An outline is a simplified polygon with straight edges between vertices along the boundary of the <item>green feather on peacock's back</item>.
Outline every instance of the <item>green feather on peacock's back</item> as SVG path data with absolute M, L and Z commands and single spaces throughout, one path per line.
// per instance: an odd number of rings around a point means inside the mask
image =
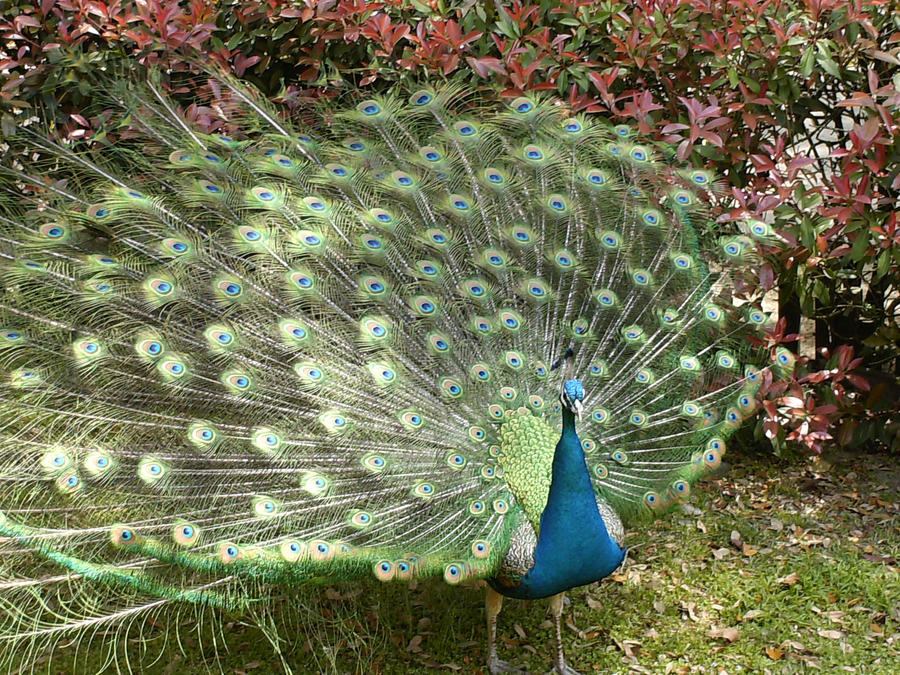
M 111 95 L 132 129 L 126 143 L 78 154 L 35 133 L 17 141 L 36 163 L 3 169 L 4 207 L 0 221 L 0 570 L 5 612 L 0 636 L 45 638 L 179 600 L 242 608 L 266 595 L 265 584 L 375 575 L 386 580 L 438 574 L 451 582 L 493 574 L 519 517 L 538 518 L 546 498 L 559 417 L 559 378 L 548 365 L 571 346 L 575 373 L 587 387 L 587 411 L 578 429 L 597 490 L 628 523 L 662 511 L 687 495 L 691 483 L 719 464 L 729 433 L 753 410 L 760 369 L 744 363 L 747 334 L 768 322 L 760 310 L 733 307 L 728 292 L 728 270 L 752 264 L 753 239 L 770 236 L 761 222 L 701 253 L 693 232 L 717 183 L 707 171 L 670 165 L 664 148 L 637 141 L 629 130 L 528 97 L 486 106 L 452 86 L 363 101 L 325 114 L 310 128 L 282 117 L 238 87 L 229 107 L 215 109 L 230 132 L 201 134 L 154 85 L 117 87 Z M 49 588 L 62 599 L 50 609 L 44 601 Z

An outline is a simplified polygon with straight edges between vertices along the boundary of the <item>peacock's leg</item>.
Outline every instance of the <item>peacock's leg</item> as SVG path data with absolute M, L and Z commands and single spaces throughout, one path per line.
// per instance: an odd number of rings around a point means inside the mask
M 554 666 L 551 673 L 557 675 L 579 675 L 578 671 L 575 670 L 566 664 L 564 654 L 562 642 L 561 621 L 561 617 L 565 602 L 565 591 L 550 597 L 550 605 L 554 618 L 556 634 L 556 640 L 557 648 Z
M 517 672 L 523 672 L 506 662 L 499 659 L 497 655 L 496 640 L 497 617 L 502 608 L 503 600 L 503 596 L 492 588 L 488 586 L 485 604 L 486 608 L 488 635 L 488 656 L 487 663 L 489 671 L 493 675 L 500 673 Z

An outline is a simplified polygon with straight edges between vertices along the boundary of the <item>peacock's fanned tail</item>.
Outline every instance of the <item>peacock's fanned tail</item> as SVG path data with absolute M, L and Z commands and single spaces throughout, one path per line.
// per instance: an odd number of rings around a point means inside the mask
M 26 637 L 39 646 L 68 634 L 128 626 L 135 615 L 187 601 L 201 607 L 245 610 L 272 594 L 272 586 L 374 575 L 386 581 L 441 574 L 450 582 L 492 575 L 508 545 L 509 533 L 524 512 L 508 485 L 541 481 L 509 456 L 505 475 L 497 460 L 502 447 L 525 448 L 535 438 L 522 414 L 557 428 L 559 380 L 548 365 L 571 346 L 575 373 L 587 384 L 587 413 L 579 430 L 597 489 L 628 522 L 665 510 L 720 461 L 729 433 L 754 409 L 759 369 L 745 363 L 748 334 L 768 321 L 759 309 L 733 306 L 729 276 L 752 262 L 752 239 L 770 236 L 765 225 L 754 222 L 710 251 L 701 251 L 694 232 L 717 182 L 707 171 L 670 165 L 665 147 L 638 142 L 629 130 L 528 97 L 489 106 L 451 86 L 322 110 L 310 127 L 284 118 L 245 89 L 233 88 L 225 105 L 207 109 L 229 132 L 211 136 L 200 132 L 155 85 L 113 87 L 110 97 L 130 131 L 115 145 L 78 153 L 35 132 L 16 142 L 33 163 L 24 167 L 11 159 L 1 173 L 4 206 L 0 223 L 0 641 Z

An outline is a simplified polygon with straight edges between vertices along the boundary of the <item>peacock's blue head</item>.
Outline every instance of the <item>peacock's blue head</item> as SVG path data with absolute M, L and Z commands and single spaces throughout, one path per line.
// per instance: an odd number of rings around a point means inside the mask
M 580 422 L 583 412 L 583 401 L 585 393 L 583 384 L 580 380 L 574 379 L 570 379 L 565 382 L 560 397 L 560 401 L 562 405 L 576 416 Z

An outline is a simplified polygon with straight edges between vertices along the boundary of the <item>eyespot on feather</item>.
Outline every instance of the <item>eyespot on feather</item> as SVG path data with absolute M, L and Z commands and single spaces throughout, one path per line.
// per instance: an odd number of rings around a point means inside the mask
M 196 545 L 200 540 L 200 529 L 192 523 L 186 522 L 182 522 L 174 525 L 171 532 L 174 542 L 180 546 L 185 547 L 190 547 Z
M 298 540 L 289 540 L 282 543 L 279 548 L 280 555 L 287 563 L 293 563 L 307 556 L 307 546 L 305 542 Z
M 310 559 L 318 561 L 326 561 L 330 560 L 334 557 L 335 553 L 334 547 L 329 542 L 322 540 L 311 540 L 308 544 L 307 550 L 308 556 Z
M 490 543 L 484 540 L 476 540 L 471 547 L 472 554 L 475 558 L 482 559 L 488 558 L 491 552 L 491 548 Z
M 374 574 L 378 580 L 385 582 L 391 581 L 395 577 L 396 568 L 394 564 L 387 560 L 383 560 L 376 563 L 373 567 Z
M 139 542 L 139 538 L 135 531 L 131 526 L 120 524 L 115 524 L 110 527 L 110 541 L 114 546 L 121 547 L 129 546 Z
M 446 583 L 453 585 L 457 584 L 464 580 L 467 572 L 467 568 L 465 564 L 461 562 L 446 564 L 443 577 Z

